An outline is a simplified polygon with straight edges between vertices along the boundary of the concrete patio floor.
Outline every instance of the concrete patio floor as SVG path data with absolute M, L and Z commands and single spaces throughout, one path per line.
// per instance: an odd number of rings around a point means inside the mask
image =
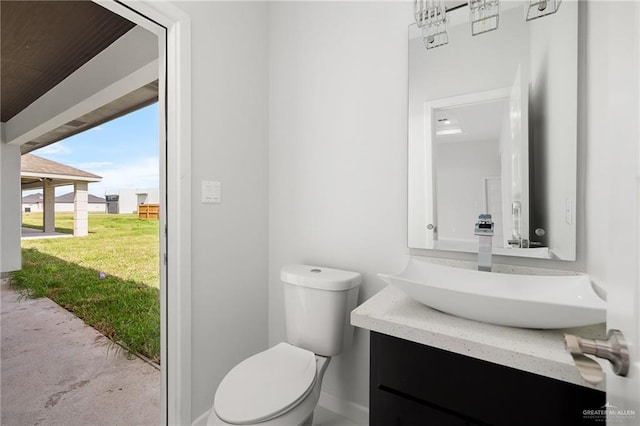
M 22 227 L 21 230 L 21 239 L 31 239 L 54 238 L 62 238 L 73 237 L 73 234 L 68 234 L 57 232 L 52 232 L 46 233 L 41 230 L 32 228 Z
M 126 353 L 102 335 L 69 312 L 48 299 L 19 299 L 17 294 L 9 286 L 6 279 L 2 279 L 0 285 L 0 360 L 0 422 L 3 426 L 46 425 L 84 426 L 91 425 L 156 425 L 160 423 L 160 372 L 158 368 L 138 358 L 128 359 Z

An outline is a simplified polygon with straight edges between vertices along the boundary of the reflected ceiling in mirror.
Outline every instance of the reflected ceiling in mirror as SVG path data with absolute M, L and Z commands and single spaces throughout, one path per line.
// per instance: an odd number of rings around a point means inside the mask
M 408 243 L 411 248 L 477 252 L 477 238 L 473 234 L 474 225 L 480 213 L 491 213 L 496 224 L 496 234 L 493 239 L 494 254 L 568 260 L 575 260 L 575 227 L 577 139 L 577 61 L 578 3 L 565 2 L 557 13 L 527 23 L 525 19 L 527 3 L 509 2 L 500 11 L 500 26 L 496 31 L 472 37 L 468 20 L 469 11 L 464 7 L 448 14 L 449 45 L 426 50 L 416 25 L 410 26 L 409 47 L 409 88 L 408 147 L 409 225 Z

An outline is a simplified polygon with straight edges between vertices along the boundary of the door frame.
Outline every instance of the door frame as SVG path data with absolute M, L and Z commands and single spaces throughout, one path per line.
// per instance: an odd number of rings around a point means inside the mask
M 605 111 L 604 115 L 598 117 L 607 139 L 599 143 L 615 142 L 610 144 L 608 162 L 615 165 L 609 173 L 607 195 L 600 201 L 607 207 L 604 226 L 607 226 L 604 255 L 604 275 L 607 285 L 607 328 L 621 330 L 629 346 L 630 368 L 626 377 L 615 375 L 609 365 L 605 362 L 607 406 L 603 407 L 607 414 L 607 424 L 637 425 L 640 420 L 640 214 L 640 127 L 638 119 L 640 115 L 640 85 L 638 78 L 640 71 L 640 6 L 635 2 L 626 2 L 611 4 L 604 2 L 597 10 L 590 4 L 589 13 L 596 17 L 606 30 L 600 40 L 608 54 L 593 61 L 603 62 L 607 78 L 604 82 L 610 95 L 601 101 L 602 105 L 598 111 Z
M 189 15 L 171 3 L 148 0 L 93 0 L 100 5 L 158 35 L 159 45 L 160 202 L 161 216 L 160 222 L 161 294 L 161 372 L 162 376 L 161 393 L 162 424 L 191 424 L 191 222 L 190 218 L 191 192 L 191 23 Z

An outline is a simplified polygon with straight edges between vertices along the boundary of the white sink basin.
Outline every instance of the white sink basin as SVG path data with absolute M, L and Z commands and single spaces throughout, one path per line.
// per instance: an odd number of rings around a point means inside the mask
M 412 258 L 403 271 L 396 275 L 377 274 L 386 282 L 400 289 L 413 299 L 432 308 L 454 315 L 468 319 L 501 325 L 525 328 L 548 329 L 574 327 L 606 322 L 606 302 L 596 294 L 587 275 L 555 276 L 521 275 L 487 272 L 443 266 Z

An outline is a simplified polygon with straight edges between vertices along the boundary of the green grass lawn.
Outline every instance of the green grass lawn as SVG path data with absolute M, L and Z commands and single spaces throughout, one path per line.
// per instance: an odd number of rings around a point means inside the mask
M 160 345 L 159 255 L 159 222 L 154 220 L 140 220 L 134 215 L 109 215 L 91 213 L 89 217 L 89 233 L 88 237 L 22 240 L 23 269 L 12 275 L 12 285 L 24 295 L 30 297 L 49 297 L 116 342 L 159 363 Z M 73 213 L 56 213 L 56 231 L 72 233 Z M 42 228 L 42 213 L 23 213 L 23 226 Z

